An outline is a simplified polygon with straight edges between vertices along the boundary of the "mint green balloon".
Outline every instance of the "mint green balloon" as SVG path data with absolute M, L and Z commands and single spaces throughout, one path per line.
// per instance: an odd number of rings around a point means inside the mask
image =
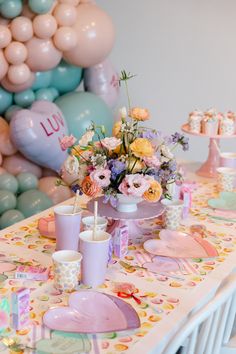
M 48 88 L 44 88 L 40 89 L 35 92 L 35 96 L 36 100 L 42 100 L 51 101 L 51 103 L 54 99 L 54 96 L 52 91 Z
M 52 95 L 53 95 L 53 100 L 54 100 L 58 97 L 60 96 L 59 92 L 56 88 L 52 87 L 47 88 L 50 90 Z
M 49 12 L 53 4 L 53 1 L 55 0 L 29 0 L 28 2 L 30 9 L 34 12 L 38 14 L 43 14 Z
M 16 199 L 15 195 L 11 192 L 7 190 L 0 190 L 0 214 L 8 210 L 13 209 L 16 207 Z
M 52 206 L 53 204 L 52 202 L 46 194 L 38 190 L 33 189 L 22 193 L 18 198 L 17 203 L 17 209 L 21 211 L 25 216 L 25 217 L 29 217 L 46 209 Z
M 76 138 L 80 138 L 84 134 L 86 130 L 90 125 L 92 120 L 96 125 L 104 125 L 106 128 L 108 137 L 111 133 L 114 120 L 112 113 L 110 109 L 102 99 L 95 95 L 89 92 L 72 92 L 61 96 L 55 100 L 55 104 L 57 104 L 62 111 L 67 122 L 69 133 L 74 135 Z
M 5 212 L 4 212 L 0 218 L 0 229 L 3 229 L 16 223 L 23 220 L 25 218 L 24 216 L 19 210 L 15 209 L 11 209 Z
M 15 112 L 21 109 L 21 107 L 17 105 L 11 105 L 6 111 L 4 115 L 5 120 L 9 122 L 10 122 L 10 121 L 12 117 Z
M 36 72 L 35 75 L 35 80 L 31 88 L 33 90 L 37 90 L 42 88 L 46 88 L 50 86 L 52 77 L 52 71 L 50 70 L 48 71 L 40 72 Z
M 12 175 L 8 173 L 3 173 L 5 174 L 0 175 L 0 190 L 7 190 L 15 194 L 18 190 L 18 182 L 15 176 Z
M 20 0 L 6 0 L 1 4 L 0 9 L 1 13 L 3 17 L 10 19 L 14 18 L 20 15 L 20 14 L 22 10 L 22 1 Z
M 16 178 L 17 178 L 18 184 L 19 185 L 18 188 L 19 192 L 24 192 L 28 190 L 35 189 L 37 189 L 38 185 L 38 180 L 36 176 L 34 174 L 26 172 L 21 172 L 23 173 L 18 174 Z
M 1 87 L 0 88 L 0 114 L 2 114 L 11 106 L 13 101 L 13 97 L 12 93 L 9 92 L 5 90 Z
M 16 104 L 23 108 L 25 108 L 31 105 L 35 100 L 35 96 L 34 92 L 30 89 L 27 89 L 27 90 L 17 93 L 14 94 L 14 100 Z
M 67 93 L 75 90 L 79 85 L 81 81 L 82 75 L 83 70 L 79 67 L 71 65 L 64 61 L 61 61 L 59 65 L 54 69 L 52 71 L 52 77 L 51 86 L 55 87 L 59 92 L 61 94 Z

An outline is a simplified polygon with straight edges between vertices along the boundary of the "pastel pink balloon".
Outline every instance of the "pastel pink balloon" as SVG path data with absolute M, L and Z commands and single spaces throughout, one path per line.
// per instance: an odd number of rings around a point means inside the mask
M 0 48 L 4 48 L 10 43 L 12 38 L 11 33 L 11 31 L 4 25 L 0 25 Z
M 44 71 L 52 69 L 58 65 L 62 57 L 62 53 L 57 49 L 56 48 L 53 43 L 50 39 L 41 39 L 34 37 L 33 38 L 29 40 L 26 44 L 26 46 L 28 50 L 28 57 L 26 62 L 30 69 L 35 72 L 38 71 Z
M 5 57 L 10 64 L 15 64 L 15 65 L 23 63 L 26 59 L 27 57 L 27 50 L 24 44 L 20 42 L 13 41 L 5 48 L 4 55 L 5 53 Z
M 10 20 L 2 17 L 0 17 L 0 25 L 6 26 L 6 28 L 9 24 Z
M 8 68 L 9 66 L 6 60 L 2 50 L 0 48 L 0 80 L 7 74 Z
M 2 164 L 3 158 L 2 154 L 0 152 L 0 166 Z
M 48 168 L 43 168 L 42 171 L 42 177 L 47 177 L 51 176 L 58 177 L 58 174 L 54 171 Z
M 35 79 L 35 74 L 31 72 L 30 77 L 27 81 L 22 84 L 18 84 L 16 85 L 10 82 L 7 76 L 5 76 L 1 82 L 1 84 L 3 87 L 5 89 L 11 92 L 13 92 L 15 93 L 23 91 L 31 87 Z
M 52 177 L 54 176 L 50 177 L 44 177 L 39 180 L 38 189 L 48 195 L 48 196 L 52 201 L 54 205 L 64 201 L 69 198 L 73 196 L 72 195 L 70 188 L 66 186 L 56 186 L 56 182 L 58 179 L 58 177 Z
M 59 26 L 69 26 L 74 25 L 77 19 L 77 12 L 75 6 L 69 4 L 63 3 L 65 4 L 60 4 L 56 6 L 53 14 Z
M 59 0 L 59 3 L 68 4 L 75 6 L 77 6 L 81 0 Z
M 42 174 L 42 169 L 37 165 L 31 162 L 21 155 L 22 154 L 17 153 L 15 155 L 7 157 L 5 157 L 3 163 L 2 167 L 10 173 L 14 175 L 16 175 L 22 172 L 28 172 L 34 174 L 37 178 L 41 178 Z
M 12 20 L 10 27 L 12 35 L 13 38 L 18 41 L 23 42 L 27 41 L 31 38 L 33 37 L 33 30 L 32 21 L 28 18 L 23 16 L 19 16 Z
M 4 118 L 0 117 L 0 140 L 1 138 L 1 134 L 9 129 L 9 126 L 7 122 Z
M 16 85 L 18 85 L 26 83 L 30 78 L 31 73 L 29 67 L 24 63 L 17 65 L 11 65 L 8 70 L 8 78 L 10 82 Z
M 72 49 L 76 47 L 78 38 L 74 29 L 70 27 L 60 27 L 57 31 L 54 37 L 54 43 L 57 48 L 62 51 L 67 51 Z
M 24 3 L 22 11 L 22 16 L 26 17 L 30 19 L 33 19 L 35 17 L 35 13 L 31 11 L 27 3 Z
M 102 10 L 94 4 L 82 4 L 77 7 L 77 21 L 73 27 L 77 34 L 78 42 L 75 48 L 66 52 L 63 56 L 65 60 L 74 65 L 85 67 L 90 67 L 103 61 L 107 57 L 111 50 L 114 42 L 114 27 L 111 18 Z
M 4 168 L 0 167 L 0 175 L 5 174 L 7 172 Z
M 1 134 L 0 143 L 0 153 L 7 156 L 10 156 L 16 153 L 17 150 L 11 141 L 9 133 L 9 129 L 7 130 Z
M 40 38 L 45 39 L 52 37 L 55 33 L 57 29 L 57 22 L 55 18 L 52 15 L 48 14 L 42 14 L 44 15 L 39 15 L 34 18 L 33 23 L 33 27 L 35 35 Z

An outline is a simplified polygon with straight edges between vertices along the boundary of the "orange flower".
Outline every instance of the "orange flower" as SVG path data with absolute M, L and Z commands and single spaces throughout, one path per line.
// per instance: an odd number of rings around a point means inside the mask
M 151 143 L 148 139 L 142 138 L 137 138 L 130 144 L 130 148 L 133 153 L 136 157 L 141 157 L 139 158 L 146 157 L 152 157 L 154 153 L 154 149 Z
M 120 136 L 121 130 L 121 126 L 122 122 L 120 121 L 118 121 L 114 124 L 112 132 L 113 136 L 117 137 L 118 139 Z
M 95 182 L 91 180 L 89 176 L 86 176 L 83 180 L 81 184 L 81 188 L 83 193 L 88 196 L 93 198 L 94 197 L 101 191 L 99 187 Z
M 137 120 L 138 121 L 144 121 L 148 120 L 150 116 L 149 113 L 148 109 L 146 109 L 138 107 L 136 107 L 132 108 L 129 112 L 129 116 L 133 119 Z
M 143 194 L 143 197 L 146 201 L 151 202 L 157 202 L 160 198 L 162 194 L 162 188 L 160 184 L 160 183 L 153 179 L 154 180 L 150 180 L 150 186 L 147 191 Z

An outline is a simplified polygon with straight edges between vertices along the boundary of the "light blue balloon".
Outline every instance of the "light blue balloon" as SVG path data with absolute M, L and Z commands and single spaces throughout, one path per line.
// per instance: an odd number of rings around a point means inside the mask
M 62 111 L 67 122 L 69 133 L 74 135 L 76 138 L 80 138 L 85 132 L 87 128 L 91 125 L 91 121 L 98 125 L 103 125 L 106 127 L 107 133 L 109 136 L 111 133 L 114 120 L 112 113 L 110 109 L 101 98 L 91 93 L 87 92 L 72 92 L 61 96 L 55 100 L 55 104 L 57 104 Z
M 3 173 L 5 174 L 0 175 L 0 190 L 6 190 L 10 191 L 15 194 L 18 190 L 18 182 L 15 176 L 12 175 L 8 173 Z
M 17 178 L 16 176 L 19 185 L 18 188 L 19 192 L 24 192 L 31 189 L 37 189 L 38 185 L 38 180 L 36 176 L 31 173 L 23 172 L 19 174 L 18 173 Z
M 29 191 L 24 192 L 18 197 L 17 204 L 17 209 L 21 211 L 25 216 L 26 217 L 28 217 L 40 212 L 52 206 L 53 204 L 52 202 L 46 194 L 38 190 L 27 190 Z
M 25 108 L 31 105 L 35 100 L 35 96 L 34 92 L 30 89 L 27 89 L 27 90 L 17 93 L 14 94 L 14 100 L 16 104 L 23 108 Z
M 12 93 L 9 92 L 5 90 L 1 87 L 0 88 L 0 114 L 2 114 L 11 106 L 13 101 L 13 97 Z
M 59 92 L 56 88 L 52 87 L 47 88 L 50 89 L 51 92 L 53 96 L 53 100 L 54 100 L 58 97 L 60 96 Z
M 35 93 L 35 97 L 37 101 L 42 100 L 44 100 L 52 102 L 54 100 L 54 96 L 52 92 L 49 88 L 44 88 L 37 90 Z
M 0 9 L 2 16 L 10 19 L 19 16 L 22 11 L 22 1 L 20 0 L 6 0 L 1 4 Z
M 61 61 L 61 62 L 56 68 L 52 70 L 52 78 L 51 85 L 54 87 L 62 94 L 73 91 L 79 86 L 82 76 L 82 69 L 79 67 L 71 65 L 64 61 Z
M 10 122 L 11 119 L 15 112 L 21 109 L 21 107 L 17 105 L 11 105 L 6 111 L 4 115 L 4 117 L 6 121 Z
M 16 199 L 15 195 L 11 192 L 7 190 L 0 190 L 0 214 L 8 210 L 13 209 L 16 207 Z
M 24 216 L 19 210 L 15 209 L 11 209 L 3 213 L 1 217 L 0 218 L 0 229 L 3 229 L 16 223 L 20 221 L 24 220 L 25 217 Z
M 35 80 L 31 88 L 33 90 L 37 90 L 42 88 L 46 88 L 50 86 L 52 77 L 52 71 L 50 70 L 51 71 L 37 72 L 35 74 Z
M 53 4 L 53 0 L 29 0 L 28 4 L 31 10 L 36 13 L 39 14 L 43 14 L 49 12 Z

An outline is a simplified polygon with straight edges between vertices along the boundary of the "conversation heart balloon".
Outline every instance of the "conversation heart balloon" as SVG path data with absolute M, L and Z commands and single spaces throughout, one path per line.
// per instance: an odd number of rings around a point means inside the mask
M 10 127 L 10 135 L 12 140 L 19 151 L 28 159 L 42 166 L 50 168 L 56 171 L 60 170 L 62 164 L 67 156 L 67 152 L 61 150 L 60 144 L 60 140 L 64 135 L 68 135 L 68 131 L 66 122 L 60 109 L 53 103 L 46 101 L 36 101 L 31 107 L 31 109 L 27 109 L 16 111 L 11 120 Z

